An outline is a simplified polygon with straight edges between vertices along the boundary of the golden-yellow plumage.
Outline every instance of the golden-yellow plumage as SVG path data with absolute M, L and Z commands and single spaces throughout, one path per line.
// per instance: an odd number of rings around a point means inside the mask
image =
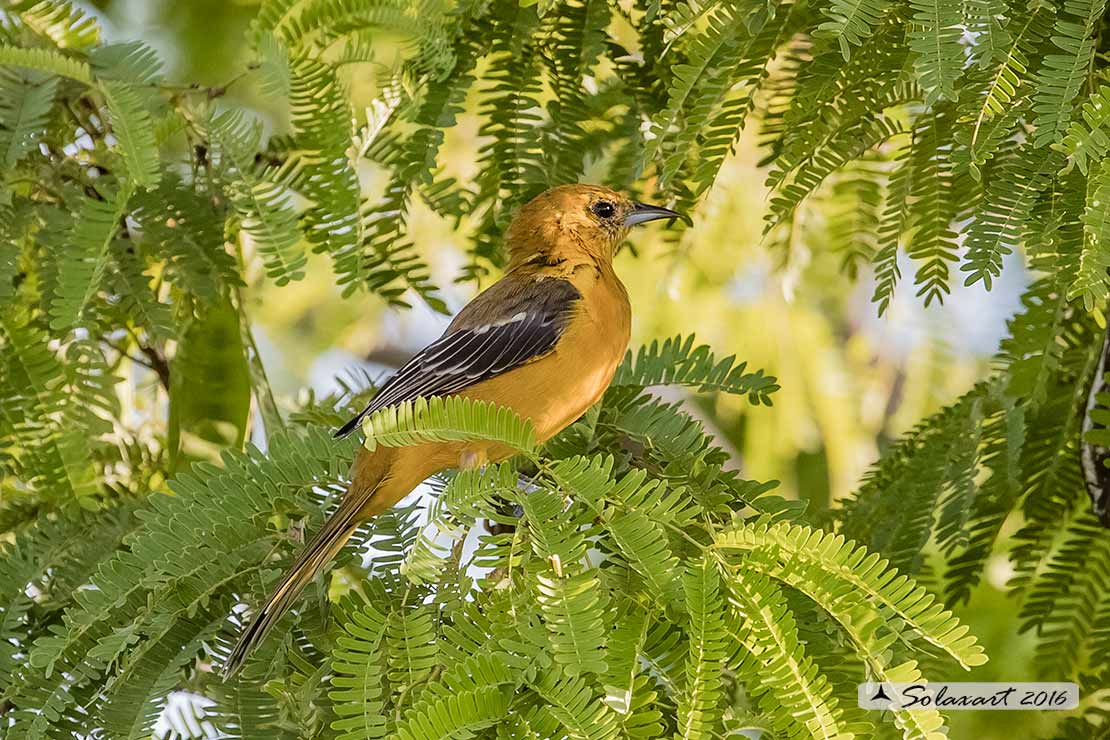
M 630 334 L 631 312 L 627 293 L 613 269 L 612 257 L 632 224 L 678 215 L 666 209 L 639 204 L 607 188 L 570 184 L 546 191 L 522 207 L 505 234 L 509 260 L 505 275 L 463 308 L 442 338 L 425 349 L 382 388 L 376 402 L 385 405 L 419 395 L 457 395 L 507 406 L 535 425 L 538 441 L 545 441 L 569 425 L 601 398 L 626 350 Z M 229 659 L 226 672 L 231 675 L 316 574 L 327 565 L 361 523 L 395 504 L 429 476 L 448 468 L 474 466 L 509 458 L 511 449 L 484 442 L 454 442 L 359 451 L 353 464 L 350 486 L 338 508 L 301 554 L 249 625 Z M 375 407 L 375 401 L 342 430 L 344 434 Z

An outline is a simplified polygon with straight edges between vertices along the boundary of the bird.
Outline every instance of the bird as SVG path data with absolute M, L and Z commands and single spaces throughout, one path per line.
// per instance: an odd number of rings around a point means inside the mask
M 633 226 L 655 220 L 685 218 L 669 208 L 645 204 L 604 186 L 573 184 L 551 188 L 522 205 L 503 234 L 508 260 L 503 276 L 471 300 L 452 320 L 442 336 L 417 353 L 383 384 L 367 406 L 334 434 L 342 438 L 353 432 L 370 413 L 420 397 L 460 396 L 505 406 L 533 424 L 537 442 L 545 442 L 576 420 L 601 398 L 626 352 L 631 330 L 631 308 L 627 292 L 614 270 L 613 257 Z M 359 449 L 352 466 L 349 487 L 334 512 L 306 546 L 247 625 L 225 664 L 225 677 L 232 677 L 313 579 L 327 566 L 361 524 L 395 504 L 430 476 L 451 468 L 465 469 L 505 460 L 515 452 L 507 446 L 482 441 L 421 443 L 406 447 Z

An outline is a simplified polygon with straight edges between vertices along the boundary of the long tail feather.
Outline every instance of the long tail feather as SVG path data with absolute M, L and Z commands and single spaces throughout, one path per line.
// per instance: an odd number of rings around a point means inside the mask
M 360 524 L 357 507 L 341 505 L 308 544 L 246 628 L 231 653 L 224 669 L 225 680 L 230 678 L 241 668 L 250 652 L 265 639 L 266 635 L 294 603 L 308 584 L 338 553 Z

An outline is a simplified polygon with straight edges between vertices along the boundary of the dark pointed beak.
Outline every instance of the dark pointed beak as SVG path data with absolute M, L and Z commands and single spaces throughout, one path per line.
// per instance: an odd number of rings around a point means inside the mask
M 624 226 L 629 227 L 655 220 L 664 219 L 676 219 L 687 220 L 682 214 L 664 207 L 646 204 L 634 201 L 632 210 L 624 217 Z

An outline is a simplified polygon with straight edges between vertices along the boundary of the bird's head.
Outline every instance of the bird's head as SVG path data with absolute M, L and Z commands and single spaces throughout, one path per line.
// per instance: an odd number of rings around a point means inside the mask
M 535 197 L 521 208 L 508 228 L 506 238 L 511 267 L 544 255 L 558 258 L 581 257 L 608 262 L 632 226 L 658 219 L 684 218 L 679 214 L 667 208 L 640 203 L 618 192 L 602 186 L 575 184 L 555 187 Z

